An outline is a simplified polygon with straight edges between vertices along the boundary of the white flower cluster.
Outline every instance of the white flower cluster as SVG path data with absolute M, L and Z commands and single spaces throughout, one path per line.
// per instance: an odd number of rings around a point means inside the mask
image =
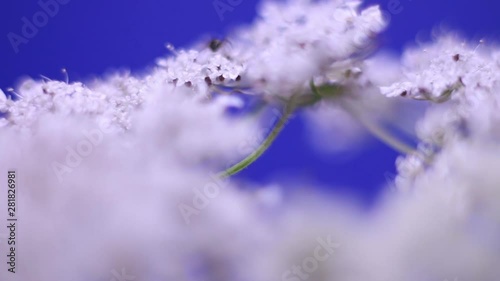
M 96 89 L 91 89 L 79 82 L 71 84 L 59 81 L 43 81 L 27 80 L 22 83 L 14 93 L 18 100 L 7 99 L 4 93 L 0 93 L 0 110 L 7 114 L 3 125 L 15 125 L 19 127 L 28 128 L 45 113 L 55 113 L 65 115 L 93 115 L 97 117 L 98 121 L 102 121 L 106 120 L 124 128 L 128 129 L 130 121 L 129 116 L 131 111 L 143 102 L 142 94 L 144 86 L 136 79 L 132 77 L 123 76 L 110 80 L 107 84 L 96 85 Z
M 361 2 L 344 0 L 320 1 L 292 0 L 287 2 L 265 2 L 254 25 L 238 30 L 227 42 L 214 40 L 198 49 L 178 51 L 170 47 L 174 56 L 158 60 L 158 67 L 140 78 L 124 73 L 90 83 L 26 80 L 7 96 L 0 91 L 0 171 L 16 168 L 19 180 L 17 203 L 19 207 L 17 277 L 21 280 L 112 280 L 112 270 L 125 271 L 140 280 L 211 280 L 226 281 L 374 280 L 498 280 L 500 253 L 500 174 L 496 172 L 500 163 L 500 52 L 483 45 L 472 47 L 449 35 L 420 50 L 410 50 L 404 57 L 402 74 L 392 60 L 384 57 L 362 58 L 371 46 L 371 38 L 385 27 L 378 7 L 359 10 Z M 298 96 L 297 106 L 308 107 L 311 131 L 317 130 L 320 139 L 335 138 L 339 131 L 346 132 L 344 143 L 359 143 L 360 130 L 351 117 L 373 122 L 393 118 L 392 109 L 401 105 L 382 95 L 408 97 L 433 103 L 416 129 L 420 143 L 417 151 L 397 160 L 399 171 L 395 191 L 386 193 L 370 211 L 361 210 L 352 202 L 313 193 L 310 188 L 280 187 L 275 186 L 248 188 L 251 183 L 222 180 L 216 173 L 245 156 L 242 150 L 249 140 L 260 139 L 255 118 L 229 116 L 226 107 L 241 105 L 241 101 L 226 88 L 245 89 L 271 102 Z M 0 280 L 9 280 L 9 272 L 0 269 Z M 334 133 L 326 138 L 319 133 L 333 128 Z M 0 252 L 7 252 L 6 243 L 0 243 Z
M 229 82 L 239 81 L 246 65 L 244 61 L 240 58 L 231 56 L 226 47 L 222 46 L 224 42 L 214 40 L 209 47 L 201 50 L 182 50 L 178 52 L 173 50 L 176 54 L 174 58 L 161 59 L 156 62 L 160 66 L 152 76 L 155 79 L 160 79 L 177 84 L 195 88 L 199 92 L 205 92 L 207 88 L 213 84 L 223 84 Z
M 500 62 L 498 58 L 499 51 L 482 43 L 478 46 L 472 46 L 453 36 L 438 38 L 436 43 L 424 46 L 420 49 L 408 51 L 404 56 L 405 71 L 403 81 L 382 89 L 390 96 L 402 95 L 430 101 L 433 105 L 428 110 L 424 118 L 418 122 L 416 129 L 417 136 L 422 142 L 420 149 L 423 154 L 409 156 L 407 161 L 399 160 L 401 169 L 413 175 L 417 170 L 422 172 L 427 158 L 436 152 L 444 150 L 449 146 L 465 140 L 500 141 L 499 125 L 500 117 L 498 113 L 500 98 L 498 94 L 500 87 Z
M 455 36 L 447 36 L 439 39 L 438 43 L 413 50 L 407 51 L 404 56 L 403 63 L 405 68 L 403 81 L 382 89 L 387 96 L 407 96 L 419 99 L 430 99 L 436 101 L 445 101 L 454 91 L 453 98 L 463 97 L 489 95 L 497 86 L 500 75 L 498 71 L 499 65 L 497 52 L 482 46 L 483 42 L 478 46 L 472 47 Z M 470 95 L 472 91 L 476 95 Z
M 348 60 L 355 56 L 367 51 L 373 39 L 385 26 L 381 12 L 376 5 L 359 12 L 360 1 L 343 0 L 327 1 L 312 1 L 296 0 L 283 3 L 269 1 L 264 4 L 257 21 L 249 28 L 241 30 L 236 38 L 236 44 L 244 44 L 243 53 L 250 54 L 247 64 L 246 79 L 257 85 L 266 94 L 288 97 L 295 94 L 302 94 L 309 81 L 315 77 L 326 75 L 334 63 Z
M 422 221 L 420 229 L 413 228 L 414 235 L 419 236 L 419 241 L 428 241 L 409 251 L 419 252 L 412 259 L 426 261 L 417 267 L 424 279 L 432 272 L 441 272 L 441 276 L 458 276 L 460 280 L 470 279 L 495 280 L 500 272 L 495 265 L 500 244 L 495 237 L 500 236 L 499 187 L 500 179 L 496 170 L 500 162 L 500 130 L 500 62 L 498 58 L 499 50 L 482 42 L 479 46 L 469 45 L 455 36 L 444 36 L 418 50 L 412 50 L 405 54 L 404 59 L 406 69 L 402 82 L 383 89 L 391 96 L 401 95 L 429 101 L 431 105 L 423 118 L 417 125 L 417 136 L 421 141 L 418 151 L 397 161 L 399 173 L 396 183 L 399 190 L 409 192 L 410 203 L 423 214 L 413 219 L 412 223 Z M 407 240 L 406 244 L 416 244 L 417 240 L 411 241 Z
M 128 265 L 141 268 L 137 262 L 148 263 L 145 271 L 154 272 L 177 279 L 176 263 L 185 262 L 199 250 L 192 241 L 199 241 L 207 234 L 202 231 L 212 227 L 219 229 L 239 229 L 236 225 L 250 220 L 245 196 L 232 187 L 227 187 L 217 200 L 216 207 L 203 212 L 209 220 L 200 219 L 204 226 L 197 231 L 185 224 L 176 206 L 183 202 L 191 202 L 195 188 L 203 189 L 219 169 L 241 157 L 240 146 L 257 130 L 247 121 L 227 118 L 224 104 L 216 101 L 208 103 L 197 99 L 189 89 L 169 86 L 149 87 L 146 93 L 135 92 L 136 99 L 130 100 L 122 79 L 112 78 L 91 90 L 77 83 L 68 85 L 62 82 L 33 82 L 33 88 L 20 88 L 19 92 L 32 94 L 16 101 L 7 100 L 8 124 L 2 128 L 0 169 L 6 171 L 14 166 L 19 174 L 18 206 L 23 206 L 18 235 L 18 264 L 25 264 L 27 269 L 16 273 L 24 280 L 70 280 L 88 276 L 96 280 L 109 277 L 93 274 L 107 274 L 115 267 Z M 122 120 L 114 117 L 119 112 L 126 112 L 128 128 L 121 130 Z M 48 84 L 52 87 L 53 94 L 30 92 Z M 30 118 L 22 118 L 12 112 L 31 112 Z M 187 246 L 181 251 L 175 249 L 183 240 Z M 4 281 L 10 273 L 2 270 L 0 277 Z M 20 134 L 19 126 L 26 128 L 27 134 Z M 7 244 L 1 243 L 2 252 L 6 251 Z M 101 90 L 109 95 L 98 98 Z

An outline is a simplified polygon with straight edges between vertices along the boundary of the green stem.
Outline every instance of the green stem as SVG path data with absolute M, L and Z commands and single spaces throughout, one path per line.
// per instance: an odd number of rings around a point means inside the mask
M 263 142 L 257 149 L 244 159 L 219 174 L 219 177 L 223 178 L 231 176 L 241 171 L 246 168 L 258 159 L 271 145 L 275 140 L 284 127 L 295 108 L 292 104 L 292 102 L 288 102 L 285 106 L 283 113 L 278 122 L 277 122 L 272 130 Z
M 402 141 L 388 132 L 382 127 L 372 120 L 366 117 L 347 102 L 343 102 L 342 106 L 355 118 L 373 135 L 390 147 L 399 152 L 403 154 L 411 154 L 415 152 L 414 148 L 413 148 Z
M 345 110 L 346 110 L 355 118 L 373 135 L 386 144 L 390 147 L 401 153 L 406 154 L 410 154 L 416 152 L 413 148 L 400 140 L 396 137 L 389 133 L 389 132 L 372 120 L 368 118 L 360 112 L 346 100 L 342 99 L 340 103 Z M 338 85 L 325 85 L 318 88 L 311 79 L 310 86 L 313 93 L 317 96 L 321 97 L 326 96 L 330 96 L 334 97 L 339 96 L 343 93 L 342 87 Z

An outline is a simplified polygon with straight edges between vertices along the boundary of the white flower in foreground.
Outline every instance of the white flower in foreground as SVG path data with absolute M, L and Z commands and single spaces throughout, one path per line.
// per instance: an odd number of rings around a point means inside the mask
M 143 93 L 140 106 L 123 107 L 129 111 L 131 127 L 124 131 L 99 126 L 99 120 L 114 124 L 118 121 L 108 111 L 117 112 L 117 100 L 112 90 L 117 85 L 115 81 L 97 88 L 108 89 L 109 96 L 102 100 L 102 108 L 95 109 L 92 102 L 96 94 L 87 88 L 77 93 L 74 85 L 61 85 L 52 96 L 31 91 L 46 84 L 34 82 L 32 90 L 23 89 L 23 100 L 15 101 L 10 108 L 22 108 L 17 102 L 33 106 L 37 117 L 23 124 L 28 130 L 29 134 L 19 134 L 17 125 L 13 123 L 2 128 L 0 169 L 6 171 L 15 166 L 22 187 L 17 194 L 18 206 L 23 206 L 18 235 L 18 264 L 23 264 L 25 268 L 16 273 L 22 280 L 74 280 L 86 276 L 92 280 L 100 280 L 114 268 L 126 267 L 129 272 L 147 276 L 158 275 L 168 279 L 185 280 L 194 256 L 202 256 L 215 238 L 225 233 L 227 240 L 242 229 L 241 224 L 252 223 L 256 236 L 259 232 L 251 201 L 228 183 L 218 179 L 215 173 L 237 156 L 239 147 L 256 129 L 249 123 L 228 118 L 224 113 L 225 105 L 218 102 L 202 102 L 191 97 L 189 89 L 163 87 Z M 193 206 L 198 190 L 214 192 L 214 184 L 218 184 L 219 193 L 191 217 L 191 224 L 187 225 L 178 209 L 178 204 L 185 203 Z M 71 111 L 59 110 L 53 100 L 60 95 Z M 225 231 L 209 235 L 208 228 Z M 184 268 L 180 273 L 175 266 L 179 261 Z M 1 271 L 0 278 L 5 280 L 7 271 Z M 252 247 L 249 243 L 237 243 L 241 246 Z M 51 259 L 46 258 L 46 253 L 51 253 Z M 125 95 L 123 89 L 115 92 Z M 16 118 L 20 124 L 26 120 Z
M 310 187 L 304 189 L 307 193 L 291 195 L 267 214 L 273 223 L 267 227 L 275 239 L 265 246 L 248 270 L 247 276 L 252 276 L 251 280 L 263 280 L 278 279 L 287 281 L 308 279 L 321 280 L 372 280 L 376 281 L 393 280 L 439 280 L 446 276 L 457 276 L 460 280 L 479 278 L 486 281 L 495 281 L 500 271 L 496 264 L 500 256 L 498 237 L 500 233 L 500 220 L 498 205 L 498 190 L 496 186 L 500 179 L 493 171 L 499 159 L 489 152 L 498 150 L 498 145 L 476 145 L 466 153 L 461 151 L 470 145 L 466 143 L 466 147 L 455 147 L 438 160 L 439 167 L 416 183 L 417 189 L 412 192 L 387 194 L 370 213 L 363 213 L 347 204 L 334 200 L 325 200 L 311 195 Z M 461 174 L 457 177 L 449 168 L 448 161 L 454 161 L 451 167 Z M 484 167 L 482 162 L 485 152 L 489 154 Z M 472 168 L 463 157 L 472 160 Z
M 500 163 L 498 142 L 475 139 L 470 139 L 449 144 L 433 159 L 432 164 L 411 183 L 405 183 L 408 187 L 399 186 L 403 189 L 412 190 L 410 199 L 395 203 L 401 205 L 398 209 L 386 211 L 393 213 L 392 217 L 400 216 L 398 220 L 390 219 L 394 229 L 405 229 L 407 236 L 400 245 L 404 247 L 407 258 L 407 270 L 416 269 L 427 276 L 458 276 L 460 280 L 467 279 L 496 280 L 500 272 L 496 265 L 499 258 L 500 243 L 497 238 L 500 234 L 499 183 L 500 179 L 496 170 Z

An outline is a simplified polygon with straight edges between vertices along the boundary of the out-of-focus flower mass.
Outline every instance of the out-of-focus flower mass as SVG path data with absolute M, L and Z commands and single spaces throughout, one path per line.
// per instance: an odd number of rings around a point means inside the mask
M 109 280 L 111 270 L 124 268 L 140 280 L 215 280 L 219 281 L 318 280 L 424 281 L 445 279 L 495 281 L 500 277 L 500 174 L 496 171 L 500 165 L 500 49 L 486 42 L 471 43 L 447 33 L 426 44 L 406 51 L 401 60 L 375 53 L 376 37 L 387 25 L 378 6 L 361 8 L 361 1 L 337 0 L 265 1 L 254 23 L 237 29 L 225 40 L 197 44 L 191 49 L 179 49 L 169 45 L 170 56 L 158 59 L 156 68 L 139 76 L 122 72 L 96 81 L 80 82 L 26 79 L 17 88 L 0 91 L 0 171 L 16 168 L 22 187 L 17 198 L 22 211 L 19 223 L 18 278 L 28 281 Z M 363 144 L 369 132 L 402 153 L 396 161 L 399 173 L 375 207 L 367 212 L 351 202 L 276 185 L 248 188 L 252 184 L 229 177 L 257 159 L 286 125 L 287 118 L 303 109 L 314 143 L 327 150 L 340 150 Z M 423 103 L 428 105 L 415 127 L 416 148 L 402 141 L 383 124 L 406 118 L 401 108 Z M 262 130 L 263 109 L 244 110 L 247 96 L 260 100 L 264 107 L 280 110 L 273 130 Z M 0 280 L 10 280 L 9 272 L 1 270 Z M 239 110 L 238 114 L 229 114 L 229 108 Z M 1 244 L 2 253 L 7 252 L 7 244 Z

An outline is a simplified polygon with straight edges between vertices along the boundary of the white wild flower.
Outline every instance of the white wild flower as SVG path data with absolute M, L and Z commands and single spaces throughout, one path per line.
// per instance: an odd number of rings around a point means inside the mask
M 386 26 L 377 6 L 360 10 L 361 1 L 335 0 L 329 1 L 291 0 L 287 2 L 266 2 L 252 25 L 237 31 L 227 39 L 184 50 L 169 48 L 174 55 L 158 60 L 157 67 L 141 76 L 122 73 L 88 83 L 28 79 L 11 91 L 12 100 L 0 90 L 0 171 L 14 168 L 19 172 L 18 271 L 15 275 L 21 280 L 108 280 L 112 268 L 123 268 L 141 280 L 185 280 L 250 281 L 279 280 L 408 281 L 441 280 L 453 275 L 458 280 L 496 281 L 500 275 L 500 187 L 500 107 L 500 51 L 484 45 L 472 46 L 452 36 L 444 37 L 421 49 L 408 51 L 404 56 L 402 69 L 391 59 L 377 57 L 365 59 L 375 37 Z M 258 118 L 229 116 L 227 107 L 245 108 L 245 104 L 233 91 L 256 94 L 269 103 L 285 100 L 297 94 L 302 100 L 296 106 L 308 107 L 309 127 L 328 143 L 339 132 L 345 132 L 343 144 L 359 142 L 362 133 L 349 116 L 374 122 L 405 118 L 391 112 L 397 106 L 401 115 L 407 114 L 393 97 L 400 96 L 429 101 L 433 104 L 417 125 L 416 132 L 420 142 L 416 150 L 397 159 L 398 175 L 394 183 L 397 190 L 383 194 L 370 210 L 362 210 L 350 200 L 315 194 L 309 183 L 294 183 L 287 186 L 270 185 L 259 190 L 248 190 L 256 185 L 242 180 L 231 182 L 216 174 L 241 158 L 241 148 L 256 137 Z M 10 273 L 0 269 L 0 280 L 8 280 Z M 0 243 L 1 253 L 7 252 L 7 244 Z M 0 212 L 1 220 L 6 221 L 7 212 Z M 326 92 L 313 91 L 314 85 Z
M 418 99 L 425 99 L 439 101 L 444 101 L 449 98 L 456 99 L 476 99 L 491 93 L 494 88 L 498 86 L 500 76 L 499 71 L 500 66 L 491 49 L 481 43 L 474 46 L 454 36 L 449 35 L 438 38 L 436 44 L 424 45 L 419 48 L 405 52 L 403 60 L 404 69 L 402 81 L 381 89 L 384 94 L 391 97 L 398 96 L 406 96 Z
M 345 60 L 367 51 L 375 35 L 381 31 L 385 26 L 380 9 L 376 6 L 360 11 L 359 6 L 362 2 L 356 1 L 339 0 L 331 1 L 306 1 L 273 2 L 265 2 L 259 13 L 260 17 L 248 28 L 240 30 L 235 37 L 233 44 L 247 50 L 251 55 L 248 60 L 244 78 L 266 94 L 287 97 L 302 93 L 312 78 L 327 74 L 332 63 Z

